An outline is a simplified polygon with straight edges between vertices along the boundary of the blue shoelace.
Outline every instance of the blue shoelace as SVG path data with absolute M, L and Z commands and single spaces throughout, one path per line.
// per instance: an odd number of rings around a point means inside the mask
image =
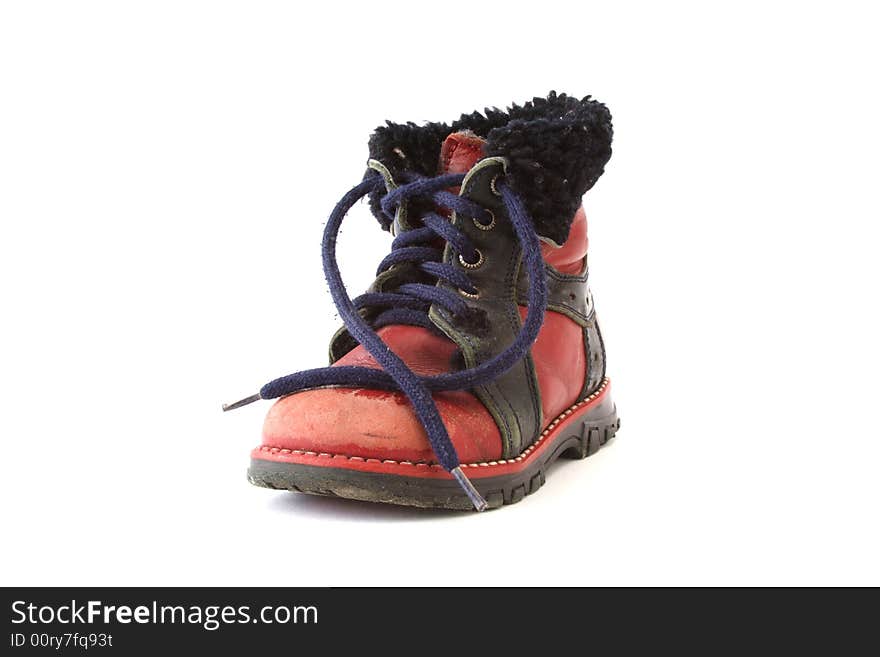
M 543 323 L 547 300 L 545 270 L 538 237 L 522 202 L 501 177 L 496 184 L 523 255 L 523 264 L 529 279 L 528 314 L 516 338 L 504 351 L 474 367 L 452 372 L 422 377 L 413 372 L 377 335 L 376 329 L 389 324 L 408 324 L 437 330 L 427 315 L 431 304 L 440 306 L 456 317 L 470 312 L 464 296 L 479 294 L 464 270 L 443 262 L 443 249 L 436 246 L 438 239 L 450 245 L 464 263 L 475 263 L 482 257 L 469 238 L 440 213 L 445 211 L 480 221 L 494 220 L 490 212 L 472 200 L 447 191 L 463 182 L 465 174 L 448 174 L 432 178 L 412 177 L 404 184 L 385 194 L 383 178 L 377 174 L 370 176 L 348 192 L 333 209 L 325 228 L 322 247 L 323 268 L 333 300 L 349 334 L 371 354 L 383 370 L 357 366 L 326 367 L 302 371 L 273 380 L 262 387 L 258 393 L 222 408 L 229 411 L 260 399 L 273 399 L 308 389 L 331 386 L 380 389 L 403 392 L 409 400 L 426 433 L 439 464 L 454 476 L 479 512 L 486 508 L 487 503 L 462 471 L 459 458 L 431 394 L 436 391 L 468 390 L 493 381 L 525 357 L 534 342 Z M 336 256 L 336 246 L 341 222 L 355 203 L 372 192 L 384 193 L 380 207 L 389 223 L 401 203 L 418 199 L 430 202 L 434 209 L 409 222 L 417 226 L 401 233 L 393 239 L 391 252 L 379 265 L 378 274 L 400 264 L 411 263 L 429 280 L 445 283 L 448 287 L 420 282 L 406 282 L 387 292 L 370 292 L 351 300 L 342 280 Z M 385 308 L 369 322 L 358 311 L 365 308 Z

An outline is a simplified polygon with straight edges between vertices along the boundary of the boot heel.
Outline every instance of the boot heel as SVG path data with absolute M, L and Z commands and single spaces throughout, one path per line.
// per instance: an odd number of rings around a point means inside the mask
M 573 459 L 583 459 L 592 455 L 615 436 L 620 427 L 620 421 L 615 410 L 611 416 L 597 420 L 585 419 L 580 425 L 580 433 L 577 437 L 577 443 L 562 453 L 562 457 Z

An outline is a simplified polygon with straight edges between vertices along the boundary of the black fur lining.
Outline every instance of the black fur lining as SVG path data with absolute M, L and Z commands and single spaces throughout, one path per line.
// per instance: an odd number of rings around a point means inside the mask
M 376 129 L 369 140 L 370 157 L 379 160 L 396 176 L 406 170 L 427 176 L 436 175 L 442 141 L 451 133 L 469 129 L 487 140 L 486 156 L 502 156 L 508 159 L 510 183 L 522 198 L 534 222 L 538 234 L 562 245 L 567 238 L 571 222 L 585 192 L 596 183 L 611 155 L 612 127 L 610 113 L 606 107 L 588 96 L 582 99 L 550 92 L 546 98 L 536 98 L 520 106 L 514 104 L 506 112 L 495 108 L 462 116 L 454 123 L 401 124 L 389 123 Z M 377 198 L 371 198 L 373 213 L 387 226 L 387 218 L 382 217 Z

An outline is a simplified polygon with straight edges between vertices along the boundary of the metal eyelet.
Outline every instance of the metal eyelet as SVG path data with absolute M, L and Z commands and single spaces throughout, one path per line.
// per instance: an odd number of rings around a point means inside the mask
M 496 223 L 496 219 L 494 213 L 487 209 L 485 211 L 490 215 L 490 219 L 489 223 L 484 223 L 480 222 L 477 218 L 473 218 L 473 222 L 477 228 L 483 231 L 490 231 L 495 227 Z
M 476 269 L 480 267 L 484 262 L 484 258 L 481 252 L 477 249 L 474 250 L 477 255 L 477 260 L 474 262 L 469 262 L 465 260 L 461 254 L 459 254 L 458 259 L 462 266 L 468 269 Z
M 458 292 L 463 296 L 470 299 L 478 299 L 480 295 L 479 290 L 475 293 L 470 293 L 463 290 L 459 288 Z
M 500 197 L 501 195 L 497 188 L 497 182 L 501 174 L 497 174 L 490 180 L 490 186 L 491 192 L 495 195 Z

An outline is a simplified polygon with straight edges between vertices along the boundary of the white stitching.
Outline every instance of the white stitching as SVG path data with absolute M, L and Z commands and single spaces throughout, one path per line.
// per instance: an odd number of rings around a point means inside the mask
M 511 459 L 502 459 L 485 462 L 469 463 L 460 464 L 462 468 L 491 467 L 505 465 L 520 462 L 537 448 L 559 423 L 579 408 L 597 398 L 606 389 L 610 379 L 605 378 L 597 390 L 583 400 L 574 404 L 564 411 L 553 420 L 541 434 L 538 439 L 518 456 Z M 323 452 L 318 452 L 285 448 L 264 445 L 259 447 L 260 451 L 275 454 L 291 454 L 315 456 L 324 458 L 343 459 L 362 462 L 427 468 L 443 470 L 439 464 L 422 462 L 398 461 L 387 459 L 383 460 Z

